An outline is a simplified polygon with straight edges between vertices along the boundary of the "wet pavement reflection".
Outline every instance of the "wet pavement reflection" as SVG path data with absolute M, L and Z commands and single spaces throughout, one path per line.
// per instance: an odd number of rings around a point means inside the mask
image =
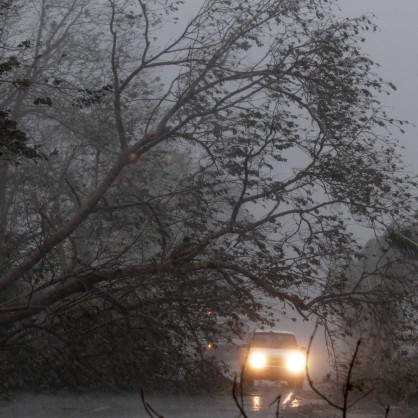
M 283 401 L 282 406 L 284 408 L 295 408 L 300 407 L 301 403 L 301 400 L 296 396 L 294 392 L 290 392 Z
M 303 406 L 306 395 L 305 391 L 300 390 L 294 391 L 280 385 L 261 385 L 255 387 L 254 391 L 244 394 L 243 399 L 243 408 L 249 416 L 275 416 L 278 410 L 282 411 L 286 410 L 295 412 Z
M 139 393 L 127 395 L 93 394 L 78 395 L 60 394 L 53 395 L 27 394 L 22 393 L 12 397 L 8 402 L 0 405 L 0 416 L 12 418 L 147 418 L 151 417 L 145 410 Z M 252 418 L 273 418 L 278 416 L 289 418 L 304 418 L 308 417 L 323 418 L 337 417 L 335 410 L 329 406 L 309 389 L 291 391 L 283 385 L 264 385 L 261 381 L 252 392 L 244 393 L 242 397 L 242 407 L 247 417 Z M 231 392 L 214 395 L 184 395 L 152 394 L 146 395 L 146 403 L 151 405 L 157 416 L 169 418 L 236 418 L 242 415 L 234 401 Z M 382 411 L 378 411 L 377 415 L 368 410 L 364 412 L 358 410 L 350 412 L 350 417 L 362 418 L 383 417 Z M 402 415 L 410 417 L 418 415 Z M 237 398 L 241 402 L 241 395 Z M 399 418 L 399 414 L 393 416 Z
M 252 398 L 252 411 L 257 412 L 261 410 L 262 401 L 262 397 L 259 395 L 253 395 Z
M 264 413 L 275 413 L 278 409 L 283 410 L 296 409 L 301 406 L 302 401 L 301 396 L 294 392 L 286 389 L 281 389 L 271 390 L 262 389 L 248 394 L 244 398 L 244 408 L 249 412 L 266 414 Z
M 149 418 L 139 395 L 113 395 L 107 396 L 103 394 L 77 395 L 44 395 L 20 394 L 0 408 L 0 416 L 5 416 L 13 418 L 85 418 L 89 417 L 112 418 Z M 161 416 L 169 418 L 214 418 L 236 418 L 241 414 L 230 392 L 216 395 L 147 395 L 146 402 Z M 303 393 L 292 392 L 283 387 L 271 385 L 269 386 L 257 385 L 254 391 L 242 394 L 242 406 L 245 413 L 249 418 L 263 417 L 276 417 L 278 410 L 297 411 L 300 403 L 304 397 Z M 237 398 L 241 402 L 241 395 Z

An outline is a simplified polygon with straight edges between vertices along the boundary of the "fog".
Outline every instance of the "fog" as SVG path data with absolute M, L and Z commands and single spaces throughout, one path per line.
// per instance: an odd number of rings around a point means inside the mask
M 306 382 L 298 387 L 288 350 L 305 353 L 311 343 L 308 369 L 316 387 L 338 402 L 362 397 L 362 391 L 376 393 L 373 404 L 361 401 L 352 412 L 352 418 L 385 414 L 379 394 L 395 403 L 393 418 L 405 412 L 418 389 L 416 370 L 416 209 L 418 60 L 413 44 L 418 37 L 418 4 L 411 0 L 340 0 L 336 20 L 328 13 L 326 2 L 214 1 L 210 9 L 200 9 L 204 1 L 166 2 L 75 0 L 70 4 L 37 0 L 1 5 L 0 53 L 0 327 L 1 413 L 11 417 L 163 416 L 177 418 L 238 415 L 239 407 L 231 395 L 234 378 L 240 375 L 244 348 L 251 350 L 251 333 L 256 329 L 293 332 L 298 340 L 294 348 L 260 347 L 267 369 L 277 374 L 260 378 L 243 379 L 242 406 L 250 416 L 274 416 L 278 404 L 286 417 L 331 417 L 336 411 Z M 380 30 L 364 32 L 364 41 L 356 43 L 360 24 L 342 19 L 367 14 Z M 394 83 L 398 89 L 388 96 L 378 77 Z M 391 118 L 411 121 L 402 135 Z M 201 15 L 184 33 L 184 26 L 201 10 Z M 363 340 L 361 354 L 353 354 L 357 340 Z M 381 65 L 373 70 L 366 56 Z M 405 170 L 397 156 L 399 152 L 407 165 Z M 148 401 L 158 413 L 146 411 Z M 373 247 L 361 249 L 373 237 Z M 145 388 L 145 405 L 139 394 Z
M 385 80 L 393 82 L 398 89 L 389 96 L 381 95 L 382 103 L 393 117 L 409 121 L 413 126 L 408 127 L 406 135 L 400 135 L 400 144 L 405 148 L 402 153 L 412 172 L 416 174 L 418 153 L 417 140 L 417 127 L 418 117 L 417 113 L 418 89 L 418 58 L 414 51 L 413 46 L 418 36 L 418 29 L 416 23 L 416 17 L 418 13 L 418 3 L 413 0 L 400 0 L 396 5 L 390 0 L 343 0 L 339 1 L 341 8 L 341 14 L 350 18 L 364 14 L 374 15 L 373 19 L 381 30 L 367 35 L 364 49 L 372 59 L 380 65 L 378 72 Z

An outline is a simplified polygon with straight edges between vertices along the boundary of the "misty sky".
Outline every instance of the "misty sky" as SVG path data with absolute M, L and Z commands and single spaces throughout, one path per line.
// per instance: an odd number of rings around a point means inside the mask
M 391 95 L 382 97 L 383 104 L 388 107 L 388 112 L 393 116 L 400 119 L 405 119 L 418 126 L 418 26 L 417 22 L 418 16 L 418 0 L 340 0 L 339 3 L 342 9 L 342 14 L 351 17 L 357 16 L 367 13 L 371 13 L 375 15 L 374 21 L 381 30 L 375 33 L 369 33 L 366 40 L 365 49 L 370 57 L 381 65 L 379 72 L 384 79 L 393 82 L 398 90 Z M 410 127 L 405 135 L 400 137 L 401 144 L 405 147 L 405 160 L 413 173 L 418 173 L 418 127 Z
M 405 161 L 411 172 L 418 174 L 418 15 L 418 0 L 339 0 L 342 16 L 349 17 L 355 17 L 365 14 L 372 14 L 376 16 L 372 19 L 379 27 L 380 31 L 367 34 L 364 49 L 371 59 L 380 64 L 379 75 L 387 81 L 393 82 L 398 89 L 389 96 L 383 95 L 380 99 L 390 116 L 409 121 L 417 126 L 406 129 L 406 134 L 399 136 L 400 144 L 405 147 L 403 151 Z M 298 333 L 302 344 L 307 344 L 314 324 L 299 321 L 295 324 L 282 318 L 282 324 Z M 318 363 L 312 368 L 313 373 L 320 375 L 320 370 L 326 370 L 326 351 L 322 331 L 317 336 L 316 341 L 318 345 L 314 353 Z M 373 236 L 369 230 L 355 228 L 355 233 L 360 236 L 364 243 Z
M 407 120 L 417 126 L 408 128 L 405 135 L 399 134 L 401 145 L 405 146 L 404 159 L 412 173 L 418 173 L 418 47 L 418 0 L 336 0 L 341 9 L 340 16 L 349 17 L 357 17 L 364 14 L 368 14 L 379 27 L 380 31 L 367 33 L 364 51 L 376 62 L 380 64 L 379 74 L 383 79 L 394 83 L 398 89 L 389 96 L 382 95 L 381 101 L 390 116 L 398 119 Z M 180 22 L 189 20 L 199 9 L 204 0 L 186 0 L 186 4 L 180 8 Z M 183 28 L 181 23 L 167 31 L 167 41 Z
M 367 34 L 364 49 L 371 58 L 380 64 L 379 74 L 386 80 L 394 83 L 398 90 L 389 96 L 383 95 L 381 99 L 391 117 L 407 120 L 416 125 L 417 127 L 410 127 L 405 135 L 400 136 L 401 143 L 405 148 L 405 161 L 413 173 L 418 173 L 418 49 L 418 0 L 336 0 L 341 9 L 341 15 L 347 17 L 356 17 L 364 14 L 375 15 L 372 20 L 379 26 L 380 31 Z M 181 15 L 188 20 L 198 9 L 203 0 L 187 0 L 187 7 L 181 7 Z

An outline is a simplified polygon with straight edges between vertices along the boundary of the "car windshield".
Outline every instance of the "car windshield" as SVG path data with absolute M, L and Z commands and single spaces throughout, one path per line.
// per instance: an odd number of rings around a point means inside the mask
M 265 348 L 272 348 L 293 349 L 297 349 L 297 344 L 295 336 L 291 334 L 279 333 L 255 333 L 251 345 L 252 347 Z

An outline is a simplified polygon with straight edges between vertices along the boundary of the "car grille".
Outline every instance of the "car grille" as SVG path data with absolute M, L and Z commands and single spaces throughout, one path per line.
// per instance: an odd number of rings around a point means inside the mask
M 285 359 L 281 357 L 270 357 L 268 360 L 268 366 L 285 366 Z

